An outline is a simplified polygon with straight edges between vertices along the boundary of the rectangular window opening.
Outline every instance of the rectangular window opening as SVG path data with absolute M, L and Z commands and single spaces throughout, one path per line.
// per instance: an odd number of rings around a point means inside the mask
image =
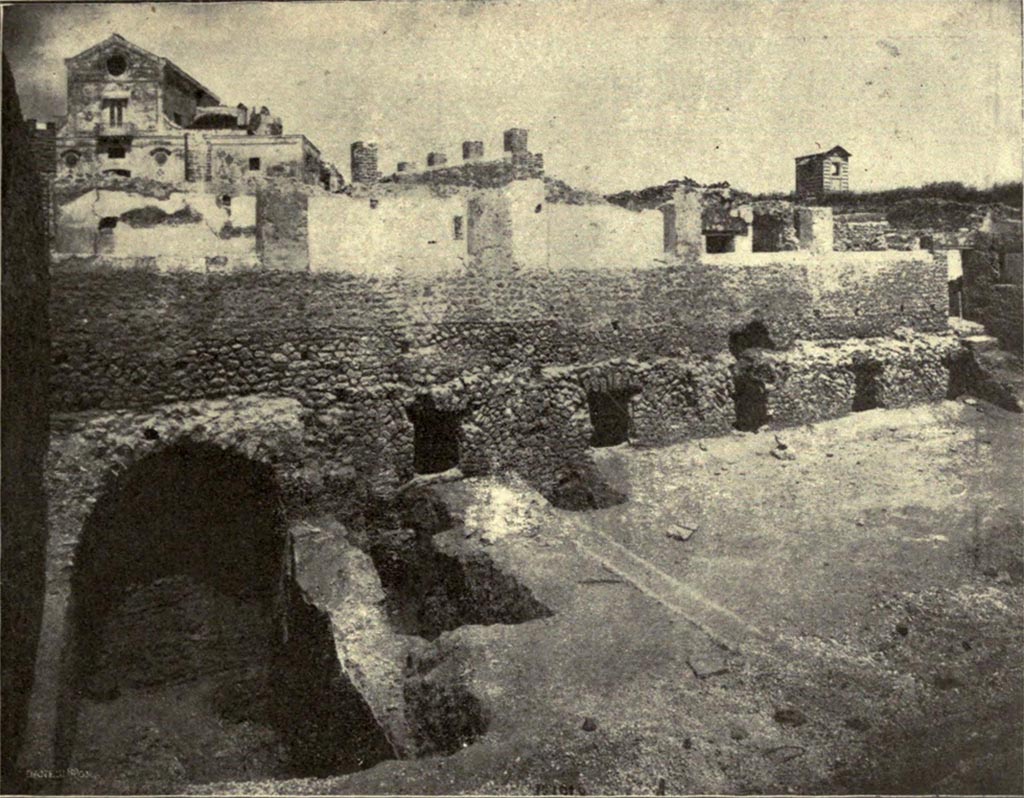
M 261 161 L 259 157 L 249 158 L 248 162 L 250 171 L 259 171 L 261 168 Z
M 453 236 L 454 240 L 463 240 L 464 236 L 464 220 L 462 215 L 455 215 L 453 218 Z
M 413 424 L 414 464 L 415 472 L 421 474 L 439 473 L 457 467 L 459 463 L 460 433 L 460 416 L 456 412 L 437 410 L 431 397 L 425 396 L 418 399 L 408 410 L 409 417 Z
M 102 106 L 105 111 L 109 125 L 115 127 L 121 127 L 124 123 L 125 112 L 128 104 L 128 99 L 116 98 L 118 99 L 103 99 Z
M 614 446 L 628 441 L 632 423 L 630 412 L 630 398 L 637 392 L 625 390 L 613 390 L 609 391 L 590 391 L 587 396 L 588 410 L 593 431 L 589 445 L 595 447 Z
M 865 361 L 854 365 L 853 369 L 855 382 L 852 409 L 855 413 L 884 407 L 882 378 L 882 364 L 875 361 Z
M 706 237 L 706 244 L 705 251 L 709 254 L 718 254 L 731 252 L 735 252 L 735 236 L 724 234 L 708 234 Z

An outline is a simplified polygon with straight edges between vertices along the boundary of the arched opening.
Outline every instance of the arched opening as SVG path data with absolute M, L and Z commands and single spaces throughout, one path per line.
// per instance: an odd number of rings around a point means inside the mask
M 734 428 L 741 431 L 755 432 L 770 422 L 771 416 L 769 406 L 769 386 L 775 381 L 774 371 L 770 362 L 765 359 L 759 348 L 753 347 L 742 351 L 732 369 L 733 375 L 733 395 L 735 414 Z
M 855 380 L 852 410 L 858 412 L 884 407 L 881 379 L 882 371 L 882 364 L 876 360 L 865 359 L 855 361 L 852 366 Z
M 729 331 L 729 350 L 734 357 L 738 357 L 745 351 L 752 348 L 759 349 L 774 349 L 775 345 L 765 324 L 758 320 L 753 320 L 747 324 Z
M 735 419 L 734 426 L 737 430 L 755 432 L 768 423 L 770 418 L 768 410 L 768 393 L 764 380 L 750 370 L 737 373 L 734 377 L 734 397 Z
M 593 432 L 589 444 L 594 447 L 604 447 L 617 445 L 628 441 L 632 425 L 630 410 L 630 399 L 640 391 L 634 390 L 625 390 L 589 391 L 587 395 L 588 408 Z
M 72 578 L 70 634 L 66 657 L 70 688 L 62 706 L 60 745 L 68 764 L 96 773 L 115 773 L 133 784 L 155 785 L 268 776 L 319 775 L 357 770 L 394 755 L 368 707 L 340 670 L 328 616 L 307 602 L 292 577 L 290 542 L 272 469 L 213 446 L 183 443 L 137 462 L 102 496 L 85 525 Z
M 408 415 L 413 424 L 414 432 L 414 472 L 421 474 L 439 473 L 457 467 L 459 463 L 461 430 L 459 413 L 451 411 L 438 410 L 431 395 L 421 395 L 407 410 Z

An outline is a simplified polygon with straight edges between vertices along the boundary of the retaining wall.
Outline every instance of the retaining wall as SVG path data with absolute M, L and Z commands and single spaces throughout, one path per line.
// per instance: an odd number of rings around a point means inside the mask
M 375 484 L 393 485 L 411 475 L 413 437 L 406 409 L 418 394 L 434 393 L 437 408 L 462 414 L 462 469 L 473 474 L 512 468 L 531 474 L 541 487 L 550 484 L 565 463 L 586 458 L 588 420 L 584 384 L 591 369 L 606 369 L 618 380 L 633 380 L 641 391 L 634 410 L 638 441 L 654 443 L 730 429 L 729 332 L 755 318 L 766 325 L 776 347 L 786 348 L 795 341 L 891 336 L 898 327 L 937 332 L 946 328 L 946 265 L 930 256 L 877 253 L 813 258 L 805 253 L 767 253 L 762 256 L 723 256 L 671 266 L 599 272 L 579 269 L 391 277 L 252 271 L 210 273 L 122 270 L 99 258 L 69 259 L 54 269 L 51 309 L 54 360 L 53 401 L 58 410 L 145 407 L 171 402 L 258 394 L 295 398 L 312 411 L 307 431 L 314 447 L 330 453 L 340 465 L 360 467 Z

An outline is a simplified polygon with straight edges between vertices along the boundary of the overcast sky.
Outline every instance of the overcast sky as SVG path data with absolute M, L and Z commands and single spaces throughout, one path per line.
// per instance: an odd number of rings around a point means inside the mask
M 438 149 L 459 161 L 463 139 L 483 139 L 489 154 L 500 153 L 502 129 L 515 126 L 530 129 L 530 150 L 544 153 L 547 173 L 579 186 L 607 191 L 642 187 L 687 175 L 703 182 L 723 181 L 754 191 L 793 189 L 793 157 L 840 144 L 851 152 L 851 187 L 873 189 L 952 179 L 978 185 L 1021 178 L 1021 32 L 1019 0 L 690 0 L 673 2 L 640 0 L 469 2 L 139 4 L 129 5 L 51 4 L 5 8 L 4 45 L 16 78 L 25 117 L 50 118 L 64 113 L 64 60 L 114 33 L 175 62 L 230 104 L 265 105 L 283 118 L 286 132 L 303 132 L 348 176 L 348 146 L 353 139 L 379 142 L 382 171 L 391 172 L 397 160 L 424 162 L 427 150 Z

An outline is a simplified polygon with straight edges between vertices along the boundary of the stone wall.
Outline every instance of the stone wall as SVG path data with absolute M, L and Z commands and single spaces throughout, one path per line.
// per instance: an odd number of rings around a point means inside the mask
M 455 270 L 467 263 L 467 235 L 468 203 L 466 198 L 458 195 L 449 197 L 435 195 L 425 186 L 411 186 L 403 192 L 368 198 L 339 195 L 311 198 L 309 204 L 309 226 L 310 270 L 314 272 L 343 271 L 358 274 L 385 276 L 408 270 L 416 271 Z
M 480 161 L 474 160 L 451 166 L 444 165 L 419 171 L 399 171 L 385 178 L 386 182 L 401 184 L 453 185 L 481 188 L 503 186 L 515 180 L 539 179 L 544 176 L 543 155 L 524 152 L 518 152 L 499 160 Z
M 292 185 L 282 184 L 271 181 L 259 186 L 256 190 L 256 245 L 260 263 L 265 269 L 276 270 L 309 271 L 308 212 L 309 196 Z
M 2 749 L 0 764 L 0 790 L 20 793 L 23 789 L 14 766 L 23 739 L 26 705 L 32 681 L 32 669 L 43 609 L 47 502 L 42 478 L 49 431 L 48 388 L 49 353 L 48 308 L 49 275 L 41 181 L 34 167 L 31 139 L 22 121 L 18 97 L 8 62 L 3 58 L 2 201 L 2 359 L 2 475 L 0 581 L 2 632 Z
M 1019 245 L 1014 239 L 992 240 L 988 248 L 967 249 L 962 252 L 962 293 L 964 318 L 984 324 L 988 332 L 999 338 L 1004 348 L 1021 354 L 1024 343 L 1024 285 L 1022 281 L 1022 255 Z
M 959 341 L 949 336 L 922 336 L 900 331 L 899 337 L 886 340 L 861 340 L 841 342 L 837 345 L 803 342 L 791 350 L 765 353 L 768 415 L 771 426 L 780 427 L 837 417 L 857 409 L 858 370 L 874 371 L 878 407 L 903 407 L 918 403 L 937 401 L 946 398 L 949 387 L 949 360 L 959 349 Z
M 834 234 L 835 248 L 840 251 L 880 251 L 888 248 L 887 238 L 892 229 L 884 217 L 876 219 L 874 214 L 855 214 L 853 215 L 835 215 L 834 220 L 835 227 Z
M 54 402 L 62 410 L 148 406 L 174 401 L 256 394 L 293 397 L 315 413 L 309 427 L 312 445 L 364 470 L 372 481 L 390 485 L 411 475 L 413 434 L 407 408 L 420 394 L 434 395 L 436 408 L 462 414 L 462 468 L 470 473 L 519 468 L 545 484 L 565 461 L 585 454 L 587 420 L 583 374 L 607 367 L 621 379 L 642 380 L 636 413 L 638 439 L 650 442 L 728 428 L 727 364 L 715 362 L 727 349 L 731 329 L 759 317 L 779 348 L 796 341 L 891 335 L 899 326 L 938 331 L 946 326 L 946 266 L 924 254 L 898 259 L 887 253 L 814 259 L 805 253 L 775 253 L 762 263 L 704 262 L 604 272 L 579 269 L 527 272 L 503 277 L 490 272 L 392 277 L 276 272 L 202 274 L 115 270 L 93 259 L 65 261 L 54 273 Z
M 52 123 L 39 123 L 30 119 L 25 122 L 31 144 L 31 150 L 34 168 L 40 179 L 40 197 L 45 227 L 49 235 L 53 235 L 53 182 L 56 176 L 57 164 L 56 125 Z
M 58 205 L 54 250 L 60 253 L 81 255 L 106 254 L 120 258 L 155 256 L 170 253 L 177 257 L 204 256 L 242 256 L 255 254 L 256 197 L 250 196 L 229 197 L 203 193 L 166 192 L 157 194 L 122 190 L 96 189 L 66 199 Z

